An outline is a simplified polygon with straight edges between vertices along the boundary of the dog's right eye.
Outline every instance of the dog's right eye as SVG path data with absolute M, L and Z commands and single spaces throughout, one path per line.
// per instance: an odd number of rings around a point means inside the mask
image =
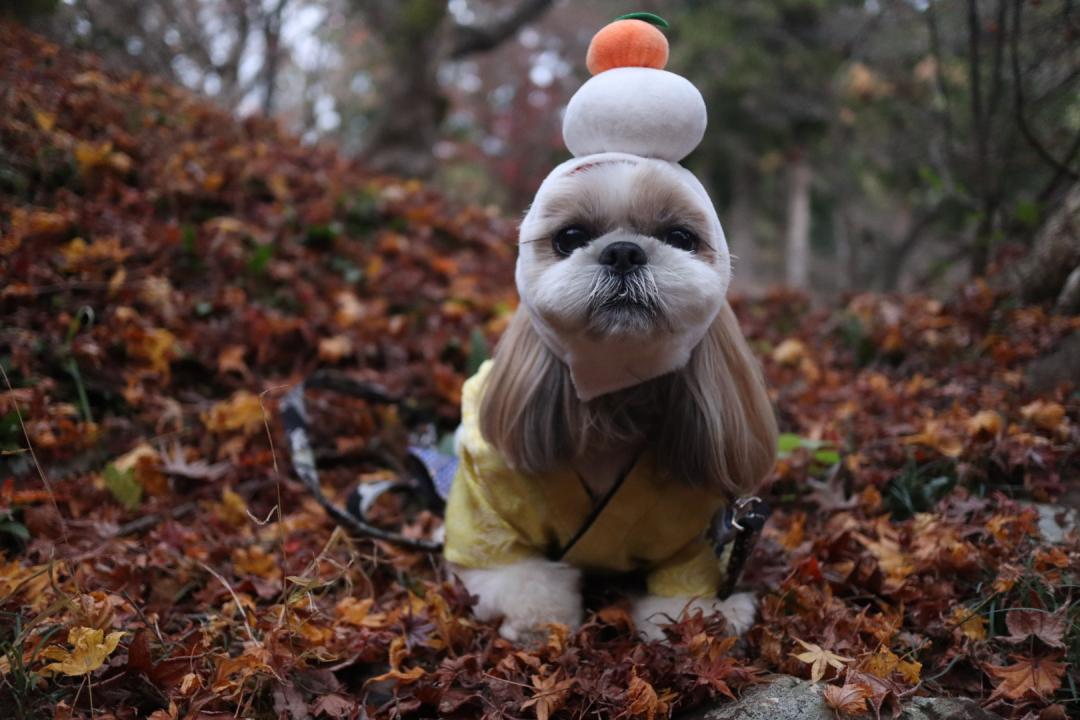
M 586 245 L 589 241 L 593 239 L 591 234 L 583 227 L 574 225 L 564 228 L 558 231 L 553 238 L 553 247 L 556 253 L 564 257 L 569 256 L 573 251 Z

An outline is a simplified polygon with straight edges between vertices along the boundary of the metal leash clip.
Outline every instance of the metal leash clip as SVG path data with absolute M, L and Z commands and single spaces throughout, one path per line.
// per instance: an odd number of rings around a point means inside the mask
M 724 582 L 719 595 L 724 598 L 731 593 L 739 580 L 764 525 L 771 513 L 771 509 L 766 502 L 755 496 L 750 496 L 737 499 L 727 507 L 715 515 L 709 529 L 709 539 L 719 560 L 724 564 Z

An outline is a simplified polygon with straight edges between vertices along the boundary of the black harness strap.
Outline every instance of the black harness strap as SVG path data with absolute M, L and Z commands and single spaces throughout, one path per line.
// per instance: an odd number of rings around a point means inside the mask
M 628 466 L 622 471 L 613 485 L 592 509 L 577 531 L 563 547 L 556 553 L 549 557 L 554 561 L 562 561 L 566 556 L 592 527 L 611 500 L 622 486 L 629 475 L 637 465 L 641 455 L 641 451 L 639 451 Z M 582 481 L 587 493 L 591 495 L 586 484 Z

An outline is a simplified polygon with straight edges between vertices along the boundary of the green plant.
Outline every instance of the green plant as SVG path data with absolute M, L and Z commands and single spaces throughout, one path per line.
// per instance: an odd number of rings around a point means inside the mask
M 883 494 L 884 505 L 893 515 L 894 519 L 901 520 L 909 518 L 915 514 L 928 511 L 956 485 L 957 481 L 951 461 L 939 461 L 920 466 L 913 459 L 909 459 L 902 471 L 889 482 Z
M 797 450 L 806 450 L 810 455 L 814 463 L 819 466 L 818 470 L 830 467 L 840 462 L 841 457 L 839 452 L 833 444 L 827 441 L 807 439 L 792 433 L 782 433 L 778 438 L 778 457 L 783 458 L 788 457 Z

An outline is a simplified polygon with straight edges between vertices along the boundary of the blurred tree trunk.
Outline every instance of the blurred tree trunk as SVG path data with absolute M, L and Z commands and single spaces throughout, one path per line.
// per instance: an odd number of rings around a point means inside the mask
M 900 280 L 911 256 L 927 237 L 927 232 L 942 214 L 942 205 L 938 204 L 923 212 L 909 222 L 902 238 L 897 243 L 888 245 L 883 248 L 882 260 L 878 266 L 878 289 L 883 292 L 893 292 L 900 289 Z
M 384 52 L 382 81 L 378 83 L 380 109 L 367 143 L 365 158 L 373 170 L 411 177 L 425 177 L 434 169 L 432 151 L 442 113 L 437 73 L 444 33 L 443 26 L 447 11 L 446 0 L 390 0 L 390 2 L 370 2 L 367 12 L 371 30 L 380 33 Z
M 757 266 L 755 228 L 755 214 L 754 199 L 756 195 L 757 173 L 751 162 L 733 161 L 730 219 L 727 224 L 731 252 L 735 257 L 735 273 L 744 287 L 755 288 L 760 270 Z
M 1004 277 L 1003 288 L 1016 295 L 1025 302 L 1037 302 L 1054 301 L 1057 311 L 1066 314 L 1080 312 L 1080 183 L 1073 185 L 1062 204 L 1044 223 L 1037 234 L 1032 251 L 1012 268 Z
M 852 290 L 860 284 L 857 248 L 853 239 L 853 235 L 847 214 L 842 206 L 838 204 L 833 207 L 831 219 L 836 257 L 835 269 L 834 290 L 842 292 Z
M 810 261 L 810 194 L 813 175 L 804 153 L 797 152 L 788 169 L 788 177 L 785 243 L 786 283 L 791 287 L 803 289 L 808 288 Z
M 4 4 L 0 4 L 0 18 L 7 17 L 13 17 L 19 19 L 25 19 L 41 15 L 47 15 L 55 10 L 59 0 L 5 0 Z
M 463 26 L 449 18 L 446 0 L 353 0 L 353 5 L 365 19 L 368 30 L 380 37 L 385 55 L 385 66 L 377 82 L 381 105 L 363 154 L 370 167 L 376 171 L 411 177 L 425 177 L 431 174 L 435 164 L 432 152 L 445 111 L 445 100 L 439 86 L 437 74 L 441 63 L 492 49 L 513 36 L 524 25 L 539 17 L 554 0 L 519 0 L 514 6 L 483 24 Z
M 263 114 L 267 116 L 272 115 L 275 108 L 275 99 L 282 52 L 280 45 L 282 25 L 282 17 L 289 0 L 278 0 L 277 5 L 267 12 L 263 19 L 263 36 L 265 48 L 264 52 L 265 56 L 262 72 L 262 80 L 264 88 L 262 107 Z

